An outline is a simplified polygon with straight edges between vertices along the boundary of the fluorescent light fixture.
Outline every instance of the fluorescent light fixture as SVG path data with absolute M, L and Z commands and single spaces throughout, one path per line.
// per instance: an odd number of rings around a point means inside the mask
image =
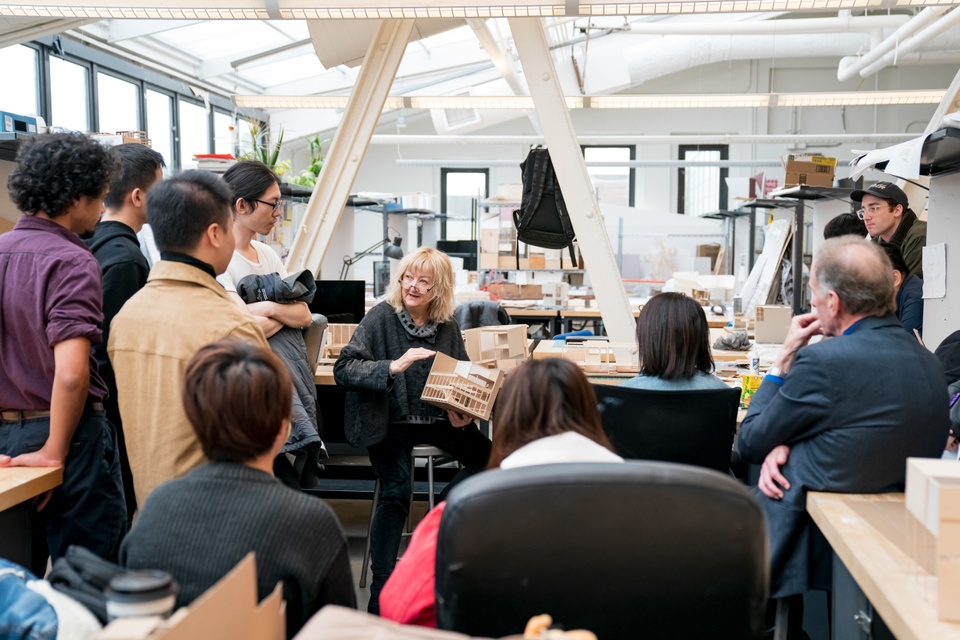
M 927 90 L 925 91 L 887 91 L 783 94 L 776 95 L 776 106 L 786 107 L 801 106 L 873 106 L 896 105 L 925 104 L 940 104 L 945 94 L 945 90 Z
M 564 98 L 568 109 L 634 109 L 741 108 L 860 106 L 884 106 L 922 104 L 940 104 L 945 94 L 945 90 L 925 90 L 921 91 L 878 91 L 822 93 L 768 94 L 655 95 L 568 96 Z M 528 110 L 534 108 L 533 99 L 527 96 L 389 96 L 383 109 L 499 109 Z M 304 96 L 236 95 L 232 98 L 237 107 L 272 109 L 345 109 L 350 96 Z
M 704 108 L 767 107 L 771 99 L 768 94 L 717 94 L 715 95 L 625 95 L 593 96 L 589 98 L 589 108 L 620 109 L 651 109 Z
M 749 12 L 824 11 L 910 7 L 960 4 L 960 0 L 644 0 L 636 2 L 613 2 L 606 0 L 531 0 L 507 2 L 500 0 L 472 0 L 463 4 L 437 0 L 170 0 L 95 0 L 95 4 L 87 0 L 53 0 L 0 4 L 0 16 L 64 18 L 121 19 L 360 19 L 498 18 L 531 17 L 654 15 L 670 15 Z

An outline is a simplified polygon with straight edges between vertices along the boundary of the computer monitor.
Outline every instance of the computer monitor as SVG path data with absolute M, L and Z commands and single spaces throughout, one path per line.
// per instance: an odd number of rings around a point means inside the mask
M 359 323 L 363 318 L 365 311 L 365 281 L 359 280 L 316 280 L 317 291 L 313 300 L 309 305 L 311 312 L 325 315 L 329 323 Z

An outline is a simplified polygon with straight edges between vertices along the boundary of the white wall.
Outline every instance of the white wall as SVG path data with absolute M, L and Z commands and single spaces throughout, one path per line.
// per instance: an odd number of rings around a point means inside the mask
M 935 110 L 935 105 L 890 107 L 859 107 L 681 110 L 575 110 L 570 113 L 576 130 L 581 135 L 632 135 L 896 133 L 921 133 Z M 848 90 L 890 90 L 949 85 L 957 70 L 946 66 L 910 66 L 885 69 L 874 77 L 838 83 L 836 58 L 797 59 L 738 61 L 712 64 L 649 81 L 635 91 L 646 93 L 801 92 Z M 369 146 L 352 192 L 372 191 L 394 193 L 423 192 L 432 196 L 436 207 L 440 207 L 440 167 L 397 166 L 397 159 L 470 159 L 511 160 L 514 166 L 490 168 L 491 191 L 495 193 L 498 184 L 520 182 L 519 164 L 527 154 L 527 145 L 501 145 L 467 144 L 466 139 L 462 145 L 373 145 Z M 785 145 L 731 144 L 729 150 L 730 160 L 779 160 L 788 153 L 819 152 L 839 158 L 837 178 L 849 176 L 848 161 L 873 145 L 853 144 L 789 148 Z M 636 173 L 636 207 L 652 211 L 675 212 L 677 207 L 677 168 L 637 168 Z M 377 133 L 416 135 L 436 133 L 430 116 L 424 112 L 384 113 Z M 515 119 L 475 131 L 471 135 L 535 135 L 530 119 L 520 113 Z M 651 144 L 637 146 L 638 160 L 678 160 L 678 145 Z M 371 245 L 381 233 L 380 228 L 355 231 L 355 251 Z M 729 176 L 751 177 L 764 168 L 729 168 Z M 302 116 L 290 122 L 301 135 L 307 135 L 308 122 Z M 294 170 L 306 163 L 306 148 L 294 154 Z M 407 127 L 397 129 L 396 116 L 404 115 Z M 779 170 L 767 168 L 768 176 L 783 176 Z M 867 180 L 879 179 L 881 174 L 870 172 Z M 279 113 L 274 115 L 273 126 L 281 119 Z

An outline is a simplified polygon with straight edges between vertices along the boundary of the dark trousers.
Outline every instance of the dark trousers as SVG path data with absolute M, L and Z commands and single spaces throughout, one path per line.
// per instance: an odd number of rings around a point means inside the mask
M 110 386 L 110 395 L 104 402 L 106 416 L 115 433 L 116 437 L 119 466 L 124 493 L 128 524 L 128 530 L 138 507 L 133 482 L 133 478 L 125 443 L 125 439 L 118 403 L 115 383 Z
M 438 447 L 460 462 L 463 467 L 439 497 L 442 501 L 451 487 L 462 480 L 485 469 L 490 455 L 491 443 L 474 424 L 458 429 L 445 421 L 429 425 L 392 425 L 385 440 L 367 448 L 374 473 L 380 482 L 380 494 L 371 529 L 372 582 L 370 603 L 368 609 L 372 613 L 379 613 L 379 592 L 395 567 L 405 521 L 408 516 L 412 482 L 411 451 L 415 445 L 428 444 Z
M 43 528 L 49 553 L 54 560 L 63 555 L 70 545 L 81 545 L 107 560 L 116 561 L 121 540 L 127 529 L 127 518 L 120 472 L 115 433 L 103 412 L 88 410 L 84 412 L 75 430 L 64 466 L 63 484 L 55 489 L 49 502 L 37 515 L 37 521 Z M 12 456 L 39 450 L 47 440 L 49 433 L 49 417 L 15 421 L 0 421 L 0 453 Z

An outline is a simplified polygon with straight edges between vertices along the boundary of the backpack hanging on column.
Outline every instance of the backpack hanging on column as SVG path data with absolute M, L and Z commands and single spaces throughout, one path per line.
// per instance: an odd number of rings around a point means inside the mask
M 529 153 L 526 159 L 521 165 L 523 187 L 521 208 L 513 212 L 514 222 L 517 229 L 517 240 L 530 245 L 552 249 L 568 248 L 572 262 L 575 266 L 577 262 L 573 244 L 576 238 L 548 151 L 542 148 L 534 148 Z M 520 252 L 518 245 L 517 255 L 518 269 Z

